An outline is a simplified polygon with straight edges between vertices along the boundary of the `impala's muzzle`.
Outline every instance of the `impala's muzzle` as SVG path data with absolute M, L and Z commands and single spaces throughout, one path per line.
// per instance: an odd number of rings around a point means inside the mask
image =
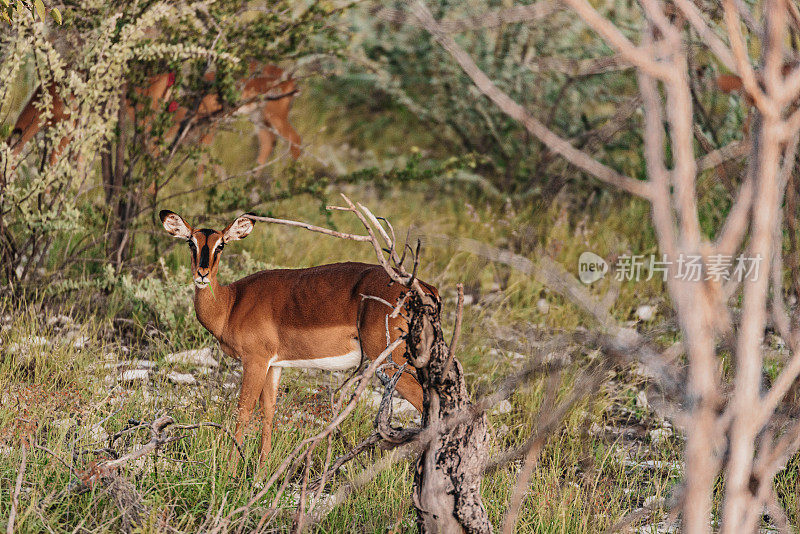
M 209 268 L 201 268 L 197 270 L 196 275 L 194 279 L 194 282 L 197 287 L 201 289 L 207 287 L 210 281 L 208 277 L 210 272 Z

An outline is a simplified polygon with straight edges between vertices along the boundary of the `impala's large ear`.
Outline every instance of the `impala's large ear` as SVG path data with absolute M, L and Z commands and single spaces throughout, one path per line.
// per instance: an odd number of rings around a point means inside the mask
M 178 238 L 189 239 L 191 236 L 193 230 L 185 221 L 182 217 L 169 210 L 162 210 L 159 215 L 165 230 L 173 236 Z
M 254 226 L 253 220 L 249 218 L 248 213 L 239 217 L 223 230 L 223 239 L 225 243 L 236 240 L 244 239 L 253 230 Z

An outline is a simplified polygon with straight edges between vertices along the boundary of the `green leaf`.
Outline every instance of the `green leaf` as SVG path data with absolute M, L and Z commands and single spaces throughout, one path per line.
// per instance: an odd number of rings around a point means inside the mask
M 34 8 L 36 12 L 36 13 L 40 18 L 43 22 L 44 21 L 46 13 L 44 4 L 43 4 L 42 0 L 34 0 Z
M 62 17 L 60 11 L 56 8 L 52 8 L 51 13 L 51 15 L 56 23 L 56 24 L 61 25 L 62 23 Z

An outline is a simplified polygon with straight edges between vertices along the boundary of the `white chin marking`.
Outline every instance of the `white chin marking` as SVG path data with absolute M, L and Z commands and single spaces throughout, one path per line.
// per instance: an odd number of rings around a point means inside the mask
M 340 356 L 325 357 L 312 359 L 294 360 L 272 361 L 270 365 L 278 367 L 303 368 L 313 368 L 334 371 L 345 370 L 359 365 L 361 361 L 361 351 L 359 349 Z
M 209 284 L 206 282 L 201 282 L 195 281 L 195 285 L 198 289 L 202 289 L 206 288 Z

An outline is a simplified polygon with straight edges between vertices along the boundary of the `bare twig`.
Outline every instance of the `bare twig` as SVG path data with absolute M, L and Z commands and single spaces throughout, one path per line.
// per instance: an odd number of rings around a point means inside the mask
M 22 457 L 15 484 L 12 496 L 11 507 L 6 530 L 7 534 L 13 534 L 19 501 L 19 497 L 26 468 L 27 462 L 27 444 L 23 441 L 21 448 L 22 450 Z
M 474 61 L 455 41 L 451 36 L 442 30 L 426 6 L 420 0 L 412 3 L 411 10 L 423 26 L 453 57 L 482 93 L 492 100 L 502 111 L 525 126 L 527 130 L 551 150 L 565 158 L 569 162 L 582 170 L 611 185 L 640 197 L 648 198 L 651 192 L 647 183 L 628 177 L 601 163 L 584 152 L 573 147 L 570 143 L 547 128 L 524 108 L 499 89 L 477 65 Z M 662 74 L 662 66 L 650 65 L 655 70 Z M 583 2 L 583 0 L 568 0 L 568 2 Z
M 546 1 L 542 1 L 529 5 L 522 5 L 490 11 L 461 19 L 440 21 L 443 31 L 450 33 L 455 33 L 500 26 L 505 24 L 522 23 L 530 23 L 544 18 L 560 9 L 558 2 Z M 413 17 L 409 17 L 406 12 L 382 7 L 378 7 L 372 11 L 373 15 L 381 19 L 392 23 L 417 25 L 418 23 Z
M 370 237 L 368 236 L 353 234 L 348 234 L 301 222 L 289 220 L 258 216 L 253 214 L 247 214 L 248 218 L 256 221 L 290 226 L 304 228 L 308 230 L 324 234 L 343 239 L 358 241 L 370 241 Z
M 455 356 L 455 349 L 459 340 L 463 316 L 464 288 L 462 283 L 457 284 L 457 285 L 458 298 L 457 302 L 456 319 L 452 338 L 449 347 L 448 359 L 443 372 L 445 376 L 449 373 Z

